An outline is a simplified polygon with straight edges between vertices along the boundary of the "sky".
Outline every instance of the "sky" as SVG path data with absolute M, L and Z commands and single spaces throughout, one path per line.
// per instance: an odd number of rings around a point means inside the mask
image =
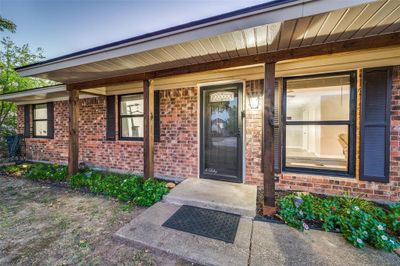
M 104 44 L 128 38 L 169 27 L 215 15 L 270 1 L 271 0 L 0 0 L 0 15 L 14 22 L 17 26 L 17 33 L 0 33 L 0 35 L 9 36 L 18 46 L 28 43 L 32 50 L 41 47 L 44 51 L 44 56 L 48 59 Z

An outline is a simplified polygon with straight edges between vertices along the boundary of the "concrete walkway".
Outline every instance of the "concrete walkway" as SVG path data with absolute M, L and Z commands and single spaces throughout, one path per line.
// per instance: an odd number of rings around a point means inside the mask
M 248 217 L 254 217 L 256 212 L 256 187 L 201 179 L 187 179 L 176 187 L 164 198 L 164 202 L 160 202 L 152 206 L 119 230 L 114 236 L 124 242 L 173 254 L 188 261 L 204 265 L 225 265 L 229 266 L 266 265 L 400 265 L 400 257 L 394 254 L 376 250 L 368 247 L 362 250 L 355 248 L 345 241 L 341 235 L 327 232 L 311 230 L 303 233 L 286 225 L 266 222 L 256 221 Z M 230 212 L 242 215 L 237 232 L 235 240 L 233 244 L 164 227 L 161 225 L 177 211 L 182 204 Z
M 164 251 L 182 258 L 186 260 L 204 265 L 247 265 L 249 257 L 249 252 L 252 223 L 251 219 L 245 219 L 241 218 L 235 240 L 234 244 L 229 244 L 224 242 L 164 227 L 162 225 L 180 206 L 159 202 L 148 209 L 138 217 L 134 219 L 127 225 L 121 228 L 114 236 L 125 242 L 142 246 L 160 251 Z
M 206 265 L 224 265 L 231 266 L 238 265 L 242 266 L 251 265 L 358 265 L 366 266 L 371 265 L 400 265 L 400 257 L 394 254 L 376 250 L 368 247 L 361 249 L 355 248 L 346 242 L 340 234 L 311 230 L 303 233 L 286 225 L 256 221 L 249 219 L 241 218 L 235 240 L 232 244 L 160 226 L 180 207 L 175 205 L 159 202 L 148 209 L 117 232 L 115 237 L 127 243 L 169 253 L 191 262 Z
M 368 247 L 361 249 L 356 248 L 349 244 L 340 234 L 314 230 L 301 232 L 284 224 L 277 224 L 265 222 L 254 221 L 251 240 L 250 265 L 294 265 L 298 266 L 321 265 L 358 265 L 362 266 L 373 265 L 400 265 L 400 258 L 396 254 L 378 250 Z

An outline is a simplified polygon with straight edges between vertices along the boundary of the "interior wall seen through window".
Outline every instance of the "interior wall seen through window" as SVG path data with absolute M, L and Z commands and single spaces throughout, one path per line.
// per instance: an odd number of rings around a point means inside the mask
M 347 171 L 348 167 L 349 135 L 350 105 L 350 92 L 351 88 L 349 75 L 340 75 L 338 76 L 322 76 L 315 78 L 308 78 L 288 79 L 286 85 L 286 166 L 289 167 Z

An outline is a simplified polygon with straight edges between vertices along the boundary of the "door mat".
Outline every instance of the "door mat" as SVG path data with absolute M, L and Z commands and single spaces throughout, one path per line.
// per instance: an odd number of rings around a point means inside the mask
M 235 238 L 240 218 L 239 215 L 213 210 L 184 205 L 176 211 L 162 226 L 174 229 L 194 234 L 210 238 L 224 241 L 228 243 L 234 243 Z

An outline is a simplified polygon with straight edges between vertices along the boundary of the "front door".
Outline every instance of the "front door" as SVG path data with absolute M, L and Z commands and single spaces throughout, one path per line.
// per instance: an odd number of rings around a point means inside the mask
M 201 159 L 200 176 L 203 178 L 215 179 L 234 182 L 242 182 L 242 87 L 242 83 L 232 84 L 202 87 L 201 92 Z

